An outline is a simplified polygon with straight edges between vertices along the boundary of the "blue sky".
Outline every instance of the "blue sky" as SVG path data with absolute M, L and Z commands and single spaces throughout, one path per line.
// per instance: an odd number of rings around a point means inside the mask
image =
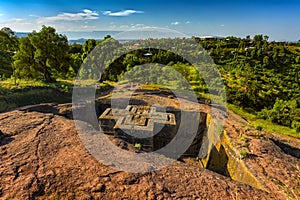
M 199 35 L 197 36 L 210 35 L 225 36 L 232 35 L 242 37 L 247 35 L 262 34 L 269 35 L 271 40 L 283 40 L 298 41 L 300 38 L 300 0 L 294 0 L 208 0 L 204 1 L 200 0 L 186 0 L 182 1 L 160 0 L 153 0 L 149 1 L 145 0 L 75 0 L 68 1 L 56 0 L 42 0 L 38 1 L 28 0 L 0 0 L 0 27 L 9 26 L 12 30 L 27 32 L 34 30 L 39 30 L 43 24 L 54 26 L 59 32 L 74 31 L 117 30 L 129 30 L 140 27 L 160 27 L 173 29 L 191 35 Z

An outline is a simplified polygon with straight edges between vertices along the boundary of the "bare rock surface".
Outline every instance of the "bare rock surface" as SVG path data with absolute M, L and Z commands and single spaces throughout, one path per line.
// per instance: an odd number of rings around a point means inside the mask
M 228 178 L 207 170 L 198 168 L 177 162 L 157 171 L 144 174 L 134 174 L 118 171 L 102 164 L 92 157 L 83 145 L 74 126 L 74 121 L 49 113 L 18 111 L 0 114 L 0 129 L 5 135 L 0 142 L 0 199 L 277 199 L 273 192 L 266 192 L 232 180 Z
M 224 126 L 231 143 L 236 152 L 243 150 L 247 152 L 246 156 L 240 159 L 256 176 L 265 189 L 264 191 L 236 181 L 211 171 L 176 161 L 162 169 L 143 174 L 122 172 L 100 162 L 87 150 L 72 120 L 71 105 L 42 104 L 44 105 L 27 106 L 14 111 L 0 114 L 0 199 L 114 199 L 246 199 L 300 199 L 300 140 L 295 138 L 256 130 L 248 125 L 248 121 L 228 110 Z M 133 99 L 131 95 L 127 96 L 138 103 L 145 102 L 151 105 L 171 106 L 177 108 L 192 109 L 198 106 L 203 112 L 210 113 L 212 107 L 207 105 L 192 103 L 187 100 L 183 100 L 180 106 L 177 99 L 169 98 L 170 94 L 159 94 L 155 95 L 142 92 L 136 92 Z M 111 137 L 108 139 L 118 148 L 126 150 L 131 153 L 140 153 L 131 145 L 119 139 Z M 101 101 L 107 103 L 107 97 L 102 97 Z M 126 94 L 120 94 L 123 99 Z M 146 163 L 140 166 L 147 167 Z M 120 98 L 117 94 L 114 98 Z

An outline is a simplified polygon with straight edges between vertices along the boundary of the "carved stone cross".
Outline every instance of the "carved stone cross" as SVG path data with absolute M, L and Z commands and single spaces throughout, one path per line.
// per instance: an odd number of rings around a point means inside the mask
M 138 142 L 143 143 L 143 146 L 153 146 L 153 136 L 163 129 L 167 132 L 168 127 L 172 129 L 176 128 L 176 122 L 175 115 L 171 113 L 158 112 L 156 107 L 144 106 L 133 105 L 129 105 L 124 109 L 115 109 L 109 108 L 104 111 L 99 118 L 99 122 L 101 128 L 105 134 L 113 135 L 116 137 L 121 138 L 132 143 Z

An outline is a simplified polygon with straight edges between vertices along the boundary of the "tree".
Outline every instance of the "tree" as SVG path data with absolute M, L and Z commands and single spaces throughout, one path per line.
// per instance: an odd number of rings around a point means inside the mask
M 104 40 L 111 39 L 112 38 L 111 35 L 106 35 L 104 38 Z
M 285 101 L 281 99 L 276 99 L 276 101 L 272 109 L 268 110 L 269 109 L 263 109 L 259 114 L 258 112 L 258 117 L 270 120 L 271 121 L 278 124 L 291 127 L 297 129 L 299 129 L 298 124 L 299 126 L 300 120 L 300 109 L 297 101 L 295 100 L 291 100 Z
M 69 47 L 67 37 L 63 35 L 56 33 L 56 31 L 53 27 L 49 27 L 43 26 L 39 33 L 34 31 L 27 36 L 22 42 L 23 47 L 16 53 L 14 62 L 15 66 L 18 71 L 24 71 L 28 72 L 28 70 L 37 72 L 36 74 L 41 74 L 43 79 L 48 82 L 56 81 L 55 80 L 58 76 L 66 74 L 69 68 L 70 62 L 68 51 Z M 32 52 L 28 52 L 27 49 L 33 50 L 33 60 L 27 58 L 32 57 Z M 36 78 L 41 78 L 39 77 L 33 77 Z M 23 74 L 28 74 L 27 72 Z
M 83 53 L 82 46 L 81 44 L 73 43 L 75 44 L 71 44 L 69 48 L 69 53 L 74 54 L 80 53 L 81 55 Z
M 263 58 L 263 62 L 264 66 L 268 66 L 269 64 L 269 58 L 270 57 L 266 56 Z
M 10 77 L 11 76 L 13 72 L 12 63 L 12 57 L 17 49 L 18 49 L 18 39 L 14 36 L 14 32 L 9 28 L 5 27 L 0 30 L 0 76 Z
M 259 34 L 261 35 L 255 35 L 253 39 L 254 42 L 257 48 L 260 49 L 263 42 L 263 35 Z
M 15 36 L 13 31 L 10 28 L 6 27 L 5 27 L 0 30 L 0 50 L 3 51 L 11 53 L 17 50 L 18 46 L 18 40 Z
M 263 40 L 263 35 L 259 34 L 261 35 L 255 35 L 253 39 L 255 43 L 260 42 L 264 41 Z
M 84 60 L 87 56 L 97 45 L 97 41 L 94 39 L 89 39 L 85 41 L 82 47 L 83 52 L 82 56 L 82 60 Z
M 263 37 L 265 41 L 268 41 L 269 37 L 270 36 L 264 35 Z
M 15 60 L 14 65 L 15 68 L 14 73 L 14 77 L 17 78 L 25 77 L 30 78 L 34 78 L 34 77 L 36 73 L 36 69 L 37 69 L 35 60 L 34 59 L 34 55 L 35 49 L 30 40 L 29 37 L 24 37 L 26 38 L 20 38 L 20 40 L 19 51 L 14 55 L 13 59 Z

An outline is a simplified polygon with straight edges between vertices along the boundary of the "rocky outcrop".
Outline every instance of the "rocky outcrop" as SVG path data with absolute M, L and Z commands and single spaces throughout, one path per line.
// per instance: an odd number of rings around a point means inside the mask
M 105 165 L 92 156 L 83 144 L 72 120 L 71 104 L 58 105 L 54 104 L 44 104 L 40 105 L 23 107 L 15 111 L 0 114 L 0 199 L 296 199 L 300 197 L 300 162 L 297 156 L 300 148 L 300 143 L 298 139 L 270 134 L 250 128 L 245 120 L 229 111 L 225 121 L 226 134 L 220 135 L 221 139 L 216 143 L 212 144 L 201 161 L 197 163 L 191 159 L 191 165 L 176 161 L 162 169 L 142 174 L 136 173 L 126 173 Z M 162 96 L 144 95 L 136 94 L 132 102 L 153 104 L 158 103 L 162 106 L 179 108 L 177 100 Z M 132 153 L 139 153 L 134 146 L 116 138 L 109 138 L 116 146 Z M 101 113 L 109 106 L 106 98 L 97 102 L 101 107 L 96 107 L 97 114 Z M 208 114 L 206 127 L 210 127 L 210 106 L 202 105 L 200 110 Z M 192 104 L 186 100 L 180 108 L 190 109 Z M 146 163 L 140 167 L 148 167 Z M 77 109 L 85 110 L 84 106 Z M 206 169 L 201 168 L 203 165 Z
M 73 121 L 52 113 L 31 112 L 25 111 L 16 111 L 0 114 L 0 127 L 5 136 L 0 143 L 0 199 L 7 199 L 180 199 L 266 199 L 275 198 L 274 194 L 266 192 L 232 180 L 216 173 L 184 164 L 177 161 L 170 165 L 160 170 L 144 174 L 131 174 L 119 171 L 100 163 L 90 155 L 83 145 L 77 134 Z

